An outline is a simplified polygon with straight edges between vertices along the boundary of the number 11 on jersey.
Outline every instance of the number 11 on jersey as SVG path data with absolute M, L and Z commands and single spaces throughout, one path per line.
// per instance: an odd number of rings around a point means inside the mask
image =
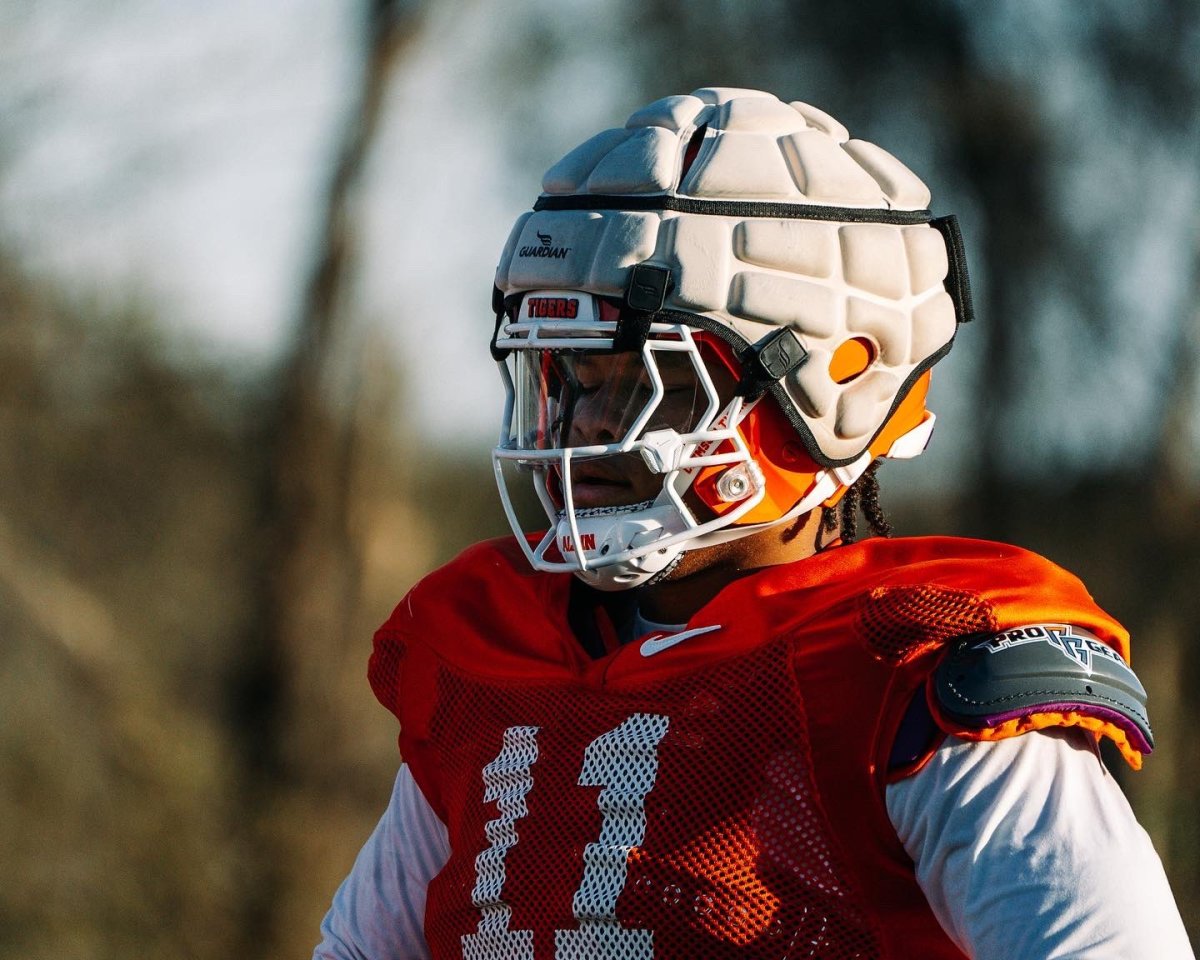
M 602 818 L 598 841 L 586 844 L 583 853 L 584 872 L 571 906 L 578 928 L 555 931 L 555 960 L 583 960 L 603 956 L 619 956 L 633 960 L 653 960 L 653 930 L 621 928 L 616 916 L 616 902 L 626 883 L 629 852 L 643 841 L 646 827 L 644 800 L 654 785 L 658 768 L 658 747 L 666 733 L 670 719 L 656 714 L 636 713 L 592 741 L 584 751 L 578 783 L 583 787 L 603 787 L 596 800 Z M 477 931 L 462 938 L 464 960 L 534 960 L 532 931 L 510 930 L 511 907 L 502 899 L 507 851 L 518 842 L 516 822 L 529 814 L 525 798 L 533 784 L 531 767 L 537 758 L 537 726 L 507 728 L 499 755 L 483 769 L 484 802 L 496 802 L 499 816 L 484 826 L 489 846 L 476 857 L 476 882 L 471 898 L 482 914 Z

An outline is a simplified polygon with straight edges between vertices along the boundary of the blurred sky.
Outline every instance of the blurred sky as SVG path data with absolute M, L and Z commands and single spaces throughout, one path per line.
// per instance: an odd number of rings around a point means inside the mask
M 165 306 L 170 322 L 185 324 L 208 342 L 260 354 L 274 347 L 281 333 L 309 235 L 332 128 L 346 94 L 351 26 L 343 3 L 322 1 L 244 4 L 229 1 L 195 4 L 129 0 L 108 5 L 57 3 L 6 4 L 0 64 L 5 80 L 6 150 L 0 196 L 5 224 L 28 262 L 100 288 L 141 290 Z
M 0 0 L 0 234 L 28 266 L 105 297 L 141 296 L 187 345 L 234 365 L 268 361 L 287 337 L 309 261 L 320 200 L 353 81 L 358 5 L 347 0 L 220 0 L 183 4 L 166 0 L 116 0 L 103 4 L 66 0 Z M 620 122 L 637 101 L 623 64 L 621 0 L 468 0 L 436 4 L 420 40 L 400 67 L 364 184 L 362 261 L 353 291 L 355 312 L 395 340 L 404 366 L 407 407 L 430 434 L 480 446 L 494 437 L 501 390 L 485 348 L 491 273 L 509 226 L 536 195 L 540 171 L 590 132 Z M 1031 392 L 1028 430 L 1053 433 L 1056 449 L 1081 456 L 1137 439 L 1138 416 L 1152 405 L 1163 325 L 1179 322 L 1196 258 L 1197 166 L 1179 155 L 1180 140 L 1143 144 L 1124 104 L 1097 96 L 1104 84 L 1086 55 L 1088 21 L 1050 5 L 1016 1 L 980 11 L 974 39 L 995 71 L 1029 78 L 1042 99 L 1038 110 L 1064 144 L 1055 192 L 1110 267 L 1107 292 L 1137 320 L 1116 330 L 1112 356 L 1147 356 L 1143 365 L 1091 371 L 1088 389 L 1062 392 L 1054 403 Z M 1067 374 L 1087 353 L 1088 321 L 1049 301 L 1030 360 Z M 965 342 L 937 405 L 960 432 L 965 429 L 962 378 L 986 376 L 986 361 Z M 873 134 L 924 173 L 917 125 L 883 117 Z M 514 36 L 527 43 L 530 59 L 549 44 L 553 53 L 529 68 L 535 83 L 512 84 Z M 958 211 L 970 227 L 972 199 L 942 193 L 937 212 Z M 957 445 L 953 437 L 930 448 L 941 460 Z M 1114 211 L 1137 210 L 1114 224 Z
M 139 0 L 103 4 L 0 2 L 0 155 L 0 231 L 29 267 L 103 296 L 145 298 L 189 346 L 235 364 L 269 360 L 289 333 L 308 263 L 319 204 L 354 78 L 357 5 L 341 0 L 275 0 L 250 4 L 231 0 L 194 4 Z M 362 194 L 363 259 L 354 289 L 356 307 L 397 340 L 409 378 L 404 391 L 430 432 L 479 441 L 494 439 L 502 390 L 487 352 L 491 272 L 513 219 L 536 197 L 541 168 L 571 145 L 572 134 L 610 123 L 620 81 L 598 85 L 598 64 L 577 63 L 551 98 L 570 119 L 545 121 L 558 136 L 534 151 L 538 173 L 513 171 L 506 142 L 515 134 L 496 118 L 505 107 L 489 97 L 489 74 L 497 54 L 501 0 L 481 0 L 461 5 L 436 5 L 421 40 L 400 68 Z M 587 25 L 582 3 L 533 4 L 522 15 L 536 20 L 556 7 Z

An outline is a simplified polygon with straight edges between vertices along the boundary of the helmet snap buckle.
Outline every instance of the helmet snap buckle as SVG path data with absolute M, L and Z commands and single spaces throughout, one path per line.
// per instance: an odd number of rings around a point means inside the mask
M 736 502 L 745 499 L 763 487 L 763 479 L 760 473 L 754 465 L 748 463 L 744 463 L 731 468 L 721 475 L 716 484 L 717 494 L 723 502 Z

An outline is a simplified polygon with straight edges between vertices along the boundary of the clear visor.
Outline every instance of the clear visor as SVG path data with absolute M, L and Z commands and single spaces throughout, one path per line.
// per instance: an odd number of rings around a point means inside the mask
M 534 349 L 513 351 L 510 369 L 514 392 L 508 448 L 535 452 L 575 447 L 581 455 L 628 452 L 645 433 L 669 428 L 681 434 L 693 432 L 706 417 L 711 419 L 720 400 L 702 381 L 696 368 L 694 352 L 669 349 L 670 341 L 643 352 Z

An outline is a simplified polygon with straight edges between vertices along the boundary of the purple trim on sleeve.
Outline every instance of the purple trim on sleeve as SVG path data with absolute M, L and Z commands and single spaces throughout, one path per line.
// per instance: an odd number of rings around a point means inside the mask
M 1127 717 L 1118 711 L 1093 704 L 1065 701 L 1037 705 L 991 715 L 983 719 L 978 727 L 995 727 L 1007 721 L 1024 717 L 1034 713 L 1059 712 L 1072 711 L 1113 724 L 1126 733 L 1132 747 L 1144 755 L 1150 755 L 1152 748 L 1142 731 Z

